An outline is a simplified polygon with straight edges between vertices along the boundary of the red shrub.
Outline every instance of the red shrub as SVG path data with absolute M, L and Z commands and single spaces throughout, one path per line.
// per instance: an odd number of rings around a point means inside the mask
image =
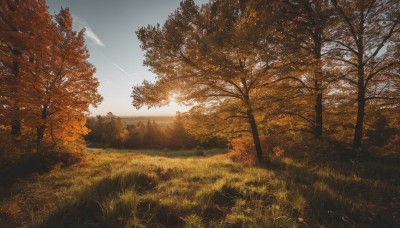
M 232 150 L 228 153 L 228 158 L 235 162 L 245 163 L 248 164 L 254 164 L 256 163 L 256 159 L 255 148 L 252 138 L 236 138 L 232 140 L 231 141 Z

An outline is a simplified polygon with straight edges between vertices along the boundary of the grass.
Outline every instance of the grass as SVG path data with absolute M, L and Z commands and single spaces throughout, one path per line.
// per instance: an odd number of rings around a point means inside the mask
M 85 161 L 66 168 L 57 168 L 46 174 L 35 174 L 28 178 L 19 179 L 11 188 L 0 188 L 1 197 L 0 206 L 0 227 L 14 227 L 18 226 L 33 227 L 295 227 L 393 227 L 400 226 L 400 169 L 396 160 L 372 160 L 361 162 L 334 162 L 316 165 L 284 158 L 282 163 L 271 168 L 248 166 L 234 163 L 228 160 L 224 150 L 204 150 L 200 153 L 195 150 L 173 151 L 137 150 L 88 149 Z

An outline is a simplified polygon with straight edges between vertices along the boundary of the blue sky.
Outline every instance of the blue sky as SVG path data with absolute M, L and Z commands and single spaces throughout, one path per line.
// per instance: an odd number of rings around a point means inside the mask
M 89 61 L 94 64 L 97 70 L 95 76 L 99 79 L 100 83 L 99 91 L 104 99 L 102 103 L 97 109 L 91 108 L 92 115 L 104 115 L 108 112 L 112 112 L 117 115 L 124 116 L 165 115 L 173 115 L 178 111 L 184 111 L 188 109 L 175 104 L 171 104 L 167 107 L 149 110 L 145 107 L 137 111 L 131 104 L 131 90 L 133 85 L 140 84 L 144 79 L 151 80 L 155 77 L 142 63 L 144 58 L 144 53 L 140 48 L 140 44 L 134 32 L 140 27 L 158 23 L 163 24 L 167 18 L 175 9 L 179 7 L 180 0 L 46 0 L 52 15 L 57 12 L 63 7 L 69 7 L 74 19 L 74 27 L 79 28 L 86 27 L 86 41 L 90 56 Z M 198 5 L 209 1 L 207 0 L 194 0 Z

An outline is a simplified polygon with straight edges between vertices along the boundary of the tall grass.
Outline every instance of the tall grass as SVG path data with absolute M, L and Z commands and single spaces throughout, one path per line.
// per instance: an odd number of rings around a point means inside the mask
M 272 168 L 248 166 L 234 163 L 229 160 L 223 150 L 204 150 L 201 157 L 197 150 L 185 151 L 144 151 L 88 150 L 87 160 L 72 167 L 55 169 L 49 173 L 19 180 L 0 201 L 0 227 L 26 226 L 31 227 L 275 227 L 314 226 L 333 227 L 371 226 L 395 227 L 399 225 L 400 199 L 400 178 L 398 166 L 392 162 L 368 161 L 355 164 L 348 162 L 326 163 L 322 165 L 306 163 L 284 158 L 283 163 Z

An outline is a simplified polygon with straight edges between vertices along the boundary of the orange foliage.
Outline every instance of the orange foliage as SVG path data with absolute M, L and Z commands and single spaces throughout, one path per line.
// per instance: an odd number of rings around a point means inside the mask
M 331 142 L 318 140 L 308 136 L 304 136 L 300 134 L 296 135 L 289 135 L 281 134 L 279 135 L 272 135 L 260 137 L 264 158 L 267 158 L 272 161 L 277 162 L 284 157 L 288 157 L 306 162 L 313 161 L 323 162 L 326 161 L 336 161 L 340 159 L 340 150 L 335 149 L 335 144 Z M 247 164 L 256 164 L 257 160 L 255 148 L 252 137 L 244 137 L 242 138 L 236 138 L 230 141 L 232 149 L 228 154 L 228 158 L 235 162 Z
M 248 164 L 255 164 L 257 161 L 256 151 L 253 139 L 249 137 L 242 138 L 236 138 L 231 141 L 232 150 L 228 154 L 228 158 L 235 162 L 238 162 Z M 271 137 L 261 137 L 260 139 L 264 158 L 273 161 L 279 160 L 285 153 L 285 149 L 280 145 L 285 145 L 281 141 L 274 139 Z
M 44 0 L 28 0 L 24 1 L 2 1 L 0 5 L 2 13 L 0 15 L 0 70 L 1 74 L 0 79 L 0 136 L 1 140 L 0 147 L 7 148 L 7 153 L 14 153 L 14 149 L 25 152 L 44 152 L 50 150 L 75 150 L 83 143 L 82 135 L 89 133 L 85 125 L 90 105 L 96 106 L 102 99 L 97 90 L 99 84 L 94 75 L 96 69 L 88 61 L 89 55 L 85 43 L 84 30 L 78 31 L 73 30 L 72 17 L 68 9 L 61 9 L 59 14 L 51 16 Z
M 257 160 L 255 150 L 253 139 L 249 138 L 236 138 L 231 141 L 232 150 L 228 153 L 228 158 L 235 162 L 238 162 L 248 164 L 255 164 Z

